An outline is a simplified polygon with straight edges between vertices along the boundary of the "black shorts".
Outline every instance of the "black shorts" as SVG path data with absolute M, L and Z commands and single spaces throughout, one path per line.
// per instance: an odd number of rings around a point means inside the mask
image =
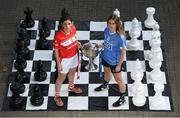
M 109 67 L 110 68 L 112 73 L 118 73 L 122 71 L 122 66 L 121 64 L 121 68 L 119 72 L 116 72 L 115 69 L 117 65 L 112 65 L 108 64 L 102 57 L 102 65 L 106 67 Z

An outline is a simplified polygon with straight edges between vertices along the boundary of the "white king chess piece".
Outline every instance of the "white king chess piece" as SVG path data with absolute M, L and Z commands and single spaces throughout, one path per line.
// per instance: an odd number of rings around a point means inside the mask
M 153 107 L 159 109 L 157 108 L 162 108 L 164 105 L 165 100 L 163 96 L 162 97 L 162 93 L 164 90 L 164 84 L 156 83 L 154 86 L 155 94 L 152 98 L 150 102 Z
M 149 8 L 146 8 L 146 11 L 147 15 L 148 15 L 146 20 L 144 21 L 145 27 L 149 28 L 153 28 L 155 23 L 157 22 L 155 21 L 153 16 L 155 13 L 155 8 L 151 7 L 147 7 Z
M 139 50 L 140 46 L 140 44 L 137 39 L 139 36 L 140 38 L 141 32 L 139 28 L 139 23 L 137 19 L 135 17 L 132 21 L 132 26 L 129 32 L 129 34 L 131 38 L 132 39 L 128 42 L 127 47 L 128 49 L 133 50 Z

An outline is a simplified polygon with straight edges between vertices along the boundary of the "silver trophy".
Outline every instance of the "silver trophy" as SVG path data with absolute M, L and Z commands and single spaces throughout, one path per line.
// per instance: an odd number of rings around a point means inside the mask
M 99 47 L 98 44 L 89 42 L 87 43 L 85 43 L 82 47 L 82 51 L 83 55 L 87 57 L 88 59 L 89 57 L 89 62 L 85 67 L 86 70 L 91 70 L 89 71 L 96 70 L 98 66 L 92 61 L 98 56 L 99 50 L 98 51 Z

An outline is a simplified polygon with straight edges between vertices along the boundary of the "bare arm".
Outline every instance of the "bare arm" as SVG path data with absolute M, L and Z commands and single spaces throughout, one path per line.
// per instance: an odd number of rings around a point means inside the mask
M 57 65 L 58 72 L 62 70 L 62 69 L 59 56 L 59 49 L 55 49 L 54 51 L 55 53 L 55 57 Z

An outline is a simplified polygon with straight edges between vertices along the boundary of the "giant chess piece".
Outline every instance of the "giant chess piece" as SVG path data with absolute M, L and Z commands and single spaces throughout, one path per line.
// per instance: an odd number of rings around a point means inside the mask
M 42 29 L 40 29 L 39 33 L 39 37 L 40 37 L 38 42 L 37 43 L 37 49 L 42 50 L 48 50 L 49 48 L 49 43 L 45 37 L 45 31 Z
M 141 61 L 140 63 L 139 59 L 137 59 L 135 64 L 134 67 L 133 71 L 131 73 L 131 77 L 134 81 L 134 83 L 132 85 L 131 90 L 133 94 L 133 98 L 132 101 L 133 99 L 133 104 L 137 106 L 143 106 L 146 102 L 146 98 L 144 94 L 144 86 L 141 81 L 142 81 L 143 77 L 143 72 L 141 68 L 142 67 L 141 65 Z
M 32 28 L 33 27 L 35 23 L 34 20 L 33 20 L 31 15 L 32 15 L 33 10 L 30 8 L 25 8 L 27 9 L 23 12 L 26 14 L 26 17 L 24 21 L 22 21 L 21 26 L 21 27 L 26 28 Z
M 154 86 L 155 94 L 152 98 L 150 102 L 153 107 L 156 108 L 163 108 L 165 103 L 165 100 L 163 96 L 162 97 L 162 93 L 164 90 L 164 85 L 159 83 L 156 83 Z
M 132 27 L 129 32 L 130 38 L 131 36 L 131 40 L 128 42 L 127 47 L 128 49 L 133 50 L 139 50 L 140 46 L 140 44 L 137 39 L 141 34 L 139 27 L 139 23 L 137 19 L 135 17 L 132 21 Z
M 120 12 L 117 8 L 113 11 L 113 15 L 115 15 L 119 17 L 120 19 Z M 121 25 L 122 25 L 122 21 L 120 20 Z
M 146 8 L 146 12 L 148 16 L 146 20 L 144 21 L 145 27 L 149 28 L 153 28 L 155 23 L 157 22 L 155 21 L 153 16 L 155 13 L 155 8 L 151 7 L 147 7 L 149 8 Z
M 13 80 L 10 86 L 10 90 L 12 91 L 12 95 L 10 103 L 10 107 L 11 105 L 13 109 L 14 108 L 16 110 L 21 108 L 23 102 L 23 98 L 19 95 L 25 91 L 25 87 L 24 84 L 16 82 Z
M 16 75 L 16 77 L 15 77 L 19 82 L 23 83 L 27 78 L 27 76 L 25 72 L 24 73 L 24 69 L 18 69 Z
M 43 104 L 44 100 L 44 98 L 41 93 L 41 90 L 39 86 L 40 85 L 36 85 L 33 89 L 33 94 L 30 99 L 31 104 L 35 106 L 39 106 Z
M 156 22 L 153 28 L 152 37 L 152 39 L 161 39 L 161 34 L 159 30 L 160 27 L 158 23 Z M 152 48 L 152 40 L 150 38 L 149 43 L 149 44 Z
M 160 68 L 162 64 L 161 58 L 161 54 L 159 53 L 155 53 L 154 56 L 149 62 L 150 67 L 153 69 L 150 73 L 151 80 L 153 80 L 155 82 L 159 82 L 162 78 L 163 73 L 162 72 L 160 69 Z
M 47 74 L 43 69 L 43 65 L 42 61 L 39 60 L 37 64 L 37 70 L 34 75 L 36 81 L 43 81 L 47 78 Z
M 27 59 L 25 60 L 29 59 L 30 55 L 30 52 L 28 48 L 24 46 L 26 45 L 25 44 L 23 40 L 18 40 L 16 46 L 16 53 L 23 53 L 24 55 L 24 59 Z
M 17 32 L 18 34 L 18 40 L 23 40 L 25 44 L 25 48 L 26 47 L 30 45 L 30 38 L 28 32 L 25 28 L 19 28 Z
M 154 35 L 152 40 L 151 38 L 152 41 L 151 46 L 152 46 L 150 51 L 149 52 L 149 60 L 150 60 L 156 55 L 158 54 L 156 53 L 160 53 L 157 55 L 161 55 L 161 58 L 164 58 L 162 56 L 161 43 L 161 38 L 160 40 L 158 36 L 157 40 L 155 37 L 154 39 Z
M 24 69 L 18 69 L 16 74 L 16 78 L 19 79 L 22 79 L 22 83 L 23 82 L 28 78 L 26 72 L 25 74 Z M 20 77 L 21 78 L 19 78 L 19 77 Z
M 14 66 L 17 70 L 21 69 L 25 69 L 27 65 L 27 63 L 25 59 L 24 58 L 24 54 L 21 52 L 20 51 L 17 55 L 16 62 L 15 60 Z
M 45 37 L 51 36 L 50 35 L 50 30 L 48 24 L 48 19 L 47 19 L 44 17 L 41 21 L 42 30 L 44 30 L 44 33 Z

